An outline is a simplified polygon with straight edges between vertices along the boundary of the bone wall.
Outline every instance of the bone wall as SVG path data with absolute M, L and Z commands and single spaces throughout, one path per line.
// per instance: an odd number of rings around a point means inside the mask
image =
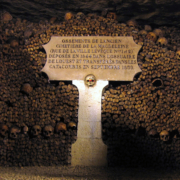
M 0 136 L 0 165 L 5 166 L 59 165 L 70 164 L 71 156 L 71 144 L 76 140 L 78 117 L 78 89 L 69 82 L 49 82 L 47 76 L 40 72 L 46 61 L 46 54 L 42 46 L 47 43 L 52 35 L 65 36 L 96 36 L 133 36 L 135 42 L 143 46 L 138 55 L 138 63 L 143 72 L 135 76 L 133 82 L 111 82 L 108 88 L 103 92 L 102 101 L 102 128 L 103 140 L 108 146 L 108 163 L 110 166 L 135 167 L 140 166 L 147 167 L 163 167 L 167 166 L 176 167 L 180 166 L 179 152 L 180 144 L 180 124 L 179 120 L 180 116 L 180 72 L 179 68 L 180 58 L 179 29 L 175 27 L 168 27 L 164 26 L 153 28 L 147 25 L 146 26 L 139 24 L 134 21 L 129 21 L 125 24 L 117 21 L 115 13 L 108 13 L 106 17 L 90 14 L 77 13 L 74 17 L 70 13 L 65 16 L 66 20 L 60 21 L 54 18 L 36 23 L 24 19 L 14 18 L 7 12 L 1 16 L 0 37 L 0 60 L 1 64 L 0 83 Z

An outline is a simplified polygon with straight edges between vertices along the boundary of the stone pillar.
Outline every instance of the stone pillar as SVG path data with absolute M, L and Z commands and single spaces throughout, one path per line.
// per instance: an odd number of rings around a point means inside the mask
M 77 140 L 73 145 L 72 143 L 71 157 L 72 155 L 71 163 L 72 165 L 95 166 L 106 166 L 107 164 L 107 146 L 103 143 L 102 139 L 101 116 L 101 105 L 102 91 L 104 87 L 108 85 L 108 81 L 97 81 L 95 85 L 91 87 L 86 86 L 83 80 L 73 80 L 73 84 L 78 87 L 79 93 L 79 104 L 78 121 L 78 125 Z

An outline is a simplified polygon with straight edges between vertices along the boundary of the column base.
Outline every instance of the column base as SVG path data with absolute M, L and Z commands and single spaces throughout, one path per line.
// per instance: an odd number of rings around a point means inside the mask
M 98 139 L 94 138 L 91 139 L 87 138 L 78 138 L 76 142 L 73 145 L 72 143 L 71 155 L 72 159 L 71 160 L 71 165 L 74 166 L 78 165 L 83 166 L 107 166 L 107 146 L 103 143 L 102 139 Z

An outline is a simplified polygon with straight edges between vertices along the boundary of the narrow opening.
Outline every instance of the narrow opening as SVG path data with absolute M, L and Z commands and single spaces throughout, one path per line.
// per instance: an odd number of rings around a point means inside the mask
M 154 79 L 152 82 L 153 86 L 157 87 L 161 87 L 163 85 L 163 81 L 160 79 Z

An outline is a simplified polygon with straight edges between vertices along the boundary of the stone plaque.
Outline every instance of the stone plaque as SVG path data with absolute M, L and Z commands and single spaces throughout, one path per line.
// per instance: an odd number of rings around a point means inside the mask
M 60 37 L 52 36 L 50 42 L 42 47 L 45 48 L 47 55 L 47 61 L 42 71 L 46 73 L 50 80 L 72 80 L 73 84 L 78 88 L 79 92 L 78 128 L 77 135 L 77 141 L 73 144 L 71 153 L 72 157 L 71 162 L 72 165 L 95 166 L 103 166 L 107 165 L 107 147 L 102 141 L 101 118 L 101 100 L 103 88 L 107 86 L 109 80 L 118 81 L 132 81 L 135 74 L 141 71 L 137 63 L 137 54 L 141 47 L 134 42 L 132 37 L 122 37 L 92 36 L 88 37 L 84 36 L 80 37 Z
M 137 63 L 137 55 L 141 47 L 134 42 L 133 37 L 121 37 L 99 36 L 89 36 L 75 37 L 77 36 L 68 37 L 52 36 L 50 42 L 42 46 L 45 48 L 47 55 L 47 60 L 45 65 L 42 71 L 46 73 L 50 80 L 83 80 L 89 74 L 93 74 L 97 80 L 128 81 L 132 81 L 135 74 L 141 71 Z

